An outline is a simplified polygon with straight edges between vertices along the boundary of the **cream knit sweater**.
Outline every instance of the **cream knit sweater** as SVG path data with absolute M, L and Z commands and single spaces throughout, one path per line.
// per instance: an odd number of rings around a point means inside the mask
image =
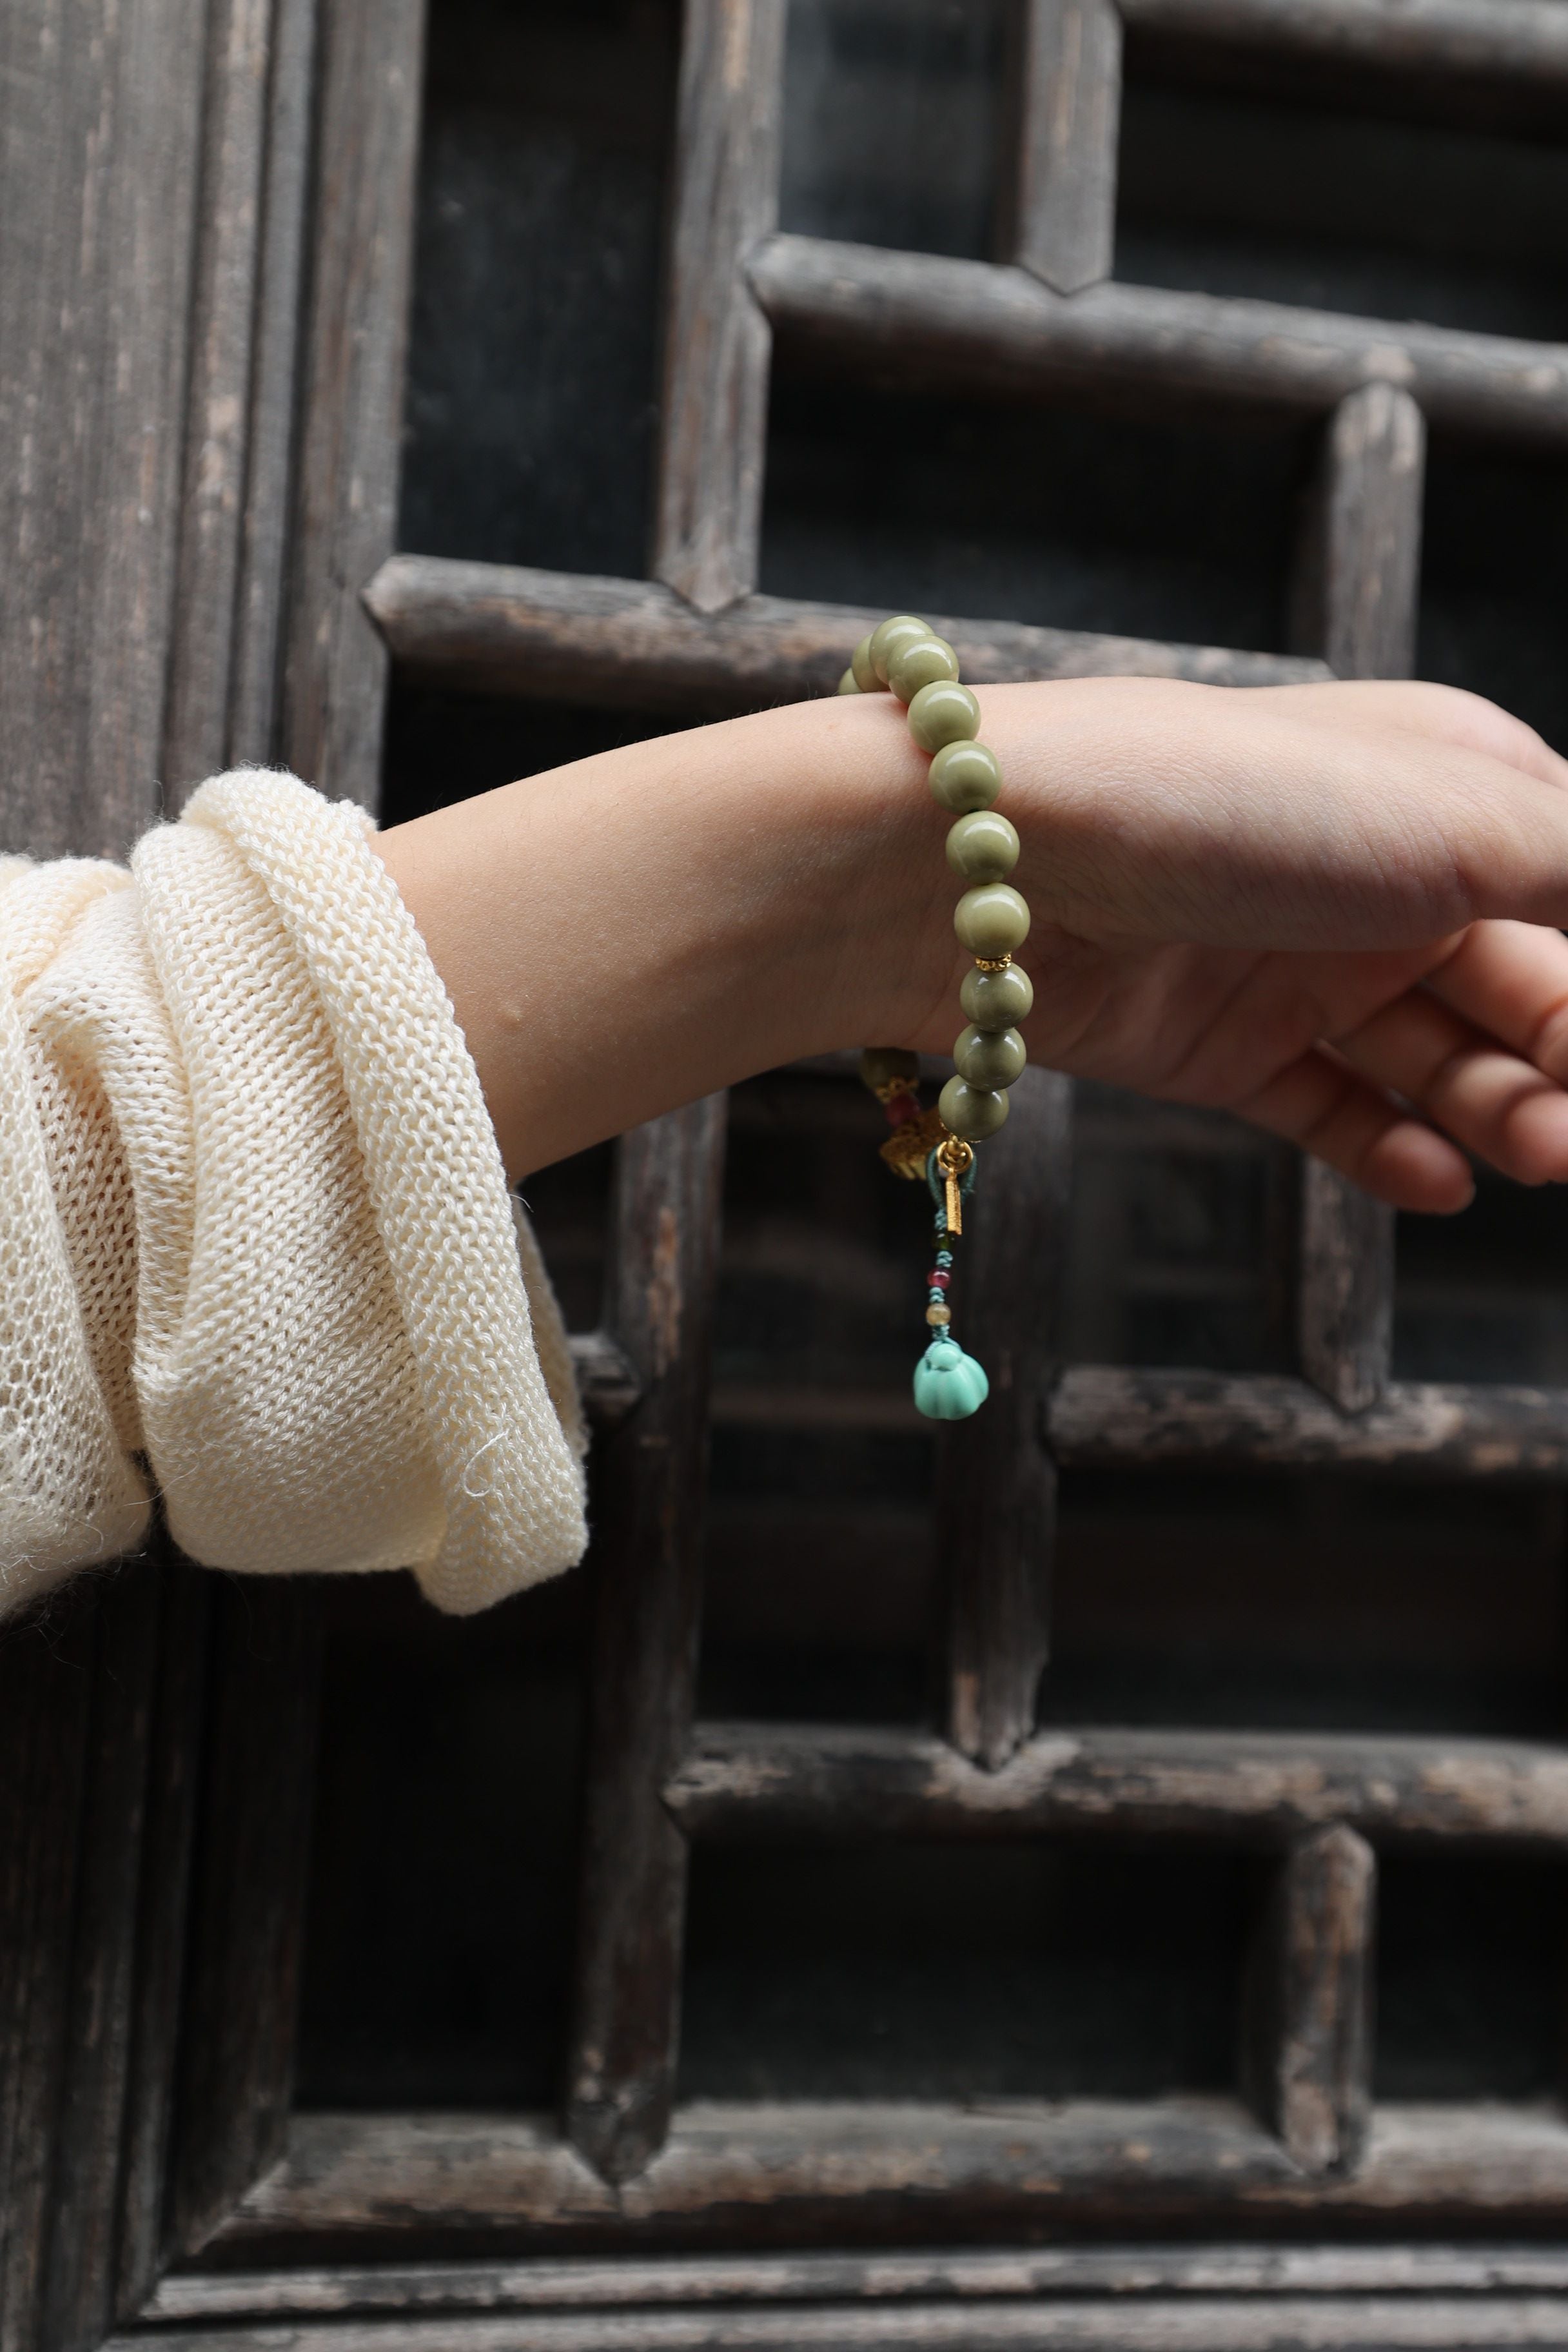
M 176 1541 L 199 1562 L 242 1570 L 410 1569 L 441 1608 L 468 1612 L 572 1564 L 583 1551 L 582 1424 L 564 1333 L 530 1227 L 511 1201 L 477 1076 L 442 985 L 356 808 L 325 801 L 291 777 L 246 770 L 204 784 L 181 820 L 148 834 L 126 869 L 100 861 L 0 863 L 0 1612 L 12 1611 L 79 1565 L 108 1560 L 142 1538 L 155 1485 Z

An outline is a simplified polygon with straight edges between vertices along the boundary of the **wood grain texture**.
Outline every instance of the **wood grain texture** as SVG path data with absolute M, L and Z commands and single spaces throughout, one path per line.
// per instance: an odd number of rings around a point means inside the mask
M 661 709 L 742 709 L 832 693 L 856 642 L 883 615 L 869 609 L 753 595 L 712 616 L 698 614 L 667 588 L 652 583 L 402 554 L 381 566 L 365 593 L 368 608 L 398 665 L 413 678 L 478 691 Z M 1237 685 L 1302 682 L 1329 675 L 1322 661 L 934 614 L 930 617 L 958 650 L 965 677 L 978 684 L 1105 674 L 1164 676 Z
M 1366 1841 L 1342 1822 L 1294 1841 L 1278 1867 L 1249 1969 L 1247 2036 L 1253 2100 L 1294 2161 L 1308 2174 L 1344 2173 L 1353 2169 L 1364 2152 L 1371 2115 L 1371 2015 L 1376 1861 Z
M 950 1737 L 961 1753 L 993 1769 L 1003 1764 L 1033 1729 L 1037 1688 L 1048 1650 L 1050 1564 L 1055 1535 L 1057 1473 L 1043 1443 L 1043 1404 L 1051 1375 L 1059 1314 L 1070 1175 L 1071 1083 L 1056 1073 L 1028 1071 L 1012 1092 L 1008 1124 L 984 1149 L 956 1270 L 955 1329 L 986 1369 L 992 1385 L 985 1411 L 942 1432 L 936 1476 L 936 1542 L 952 1580 L 948 1666 Z
M 677 160 L 668 268 L 654 572 L 700 612 L 718 611 L 749 592 L 756 581 L 772 334 L 745 278 L 746 258 L 776 225 L 784 11 L 784 0 L 685 0 L 675 150 Z
M 1304 1378 L 1345 1414 L 1361 1413 L 1375 1404 L 1386 1390 L 1392 1351 L 1394 1264 L 1394 1213 L 1321 1161 L 1307 1160 L 1301 1171 L 1297 1327 L 1300 1360 Z
M 982 1770 L 930 1734 L 872 1727 L 702 1723 L 664 1795 L 671 1813 L 692 1837 L 723 1839 L 884 1836 L 972 1839 L 1068 1832 L 1120 1837 L 1196 1837 L 1281 1853 L 1301 1836 L 1342 1822 L 1381 1841 L 1499 1843 L 1560 1849 L 1568 1840 L 1568 1749 L 1541 1744 L 1372 1735 L 1095 1729 L 1037 1732 L 1001 1770 Z
M 666 2243 L 692 2252 L 743 2231 L 759 2252 L 816 2242 L 890 2250 L 1011 2240 L 1063 2228 L 1145 2231 L 1176 2221 L 1252 2231 L 1286 2221 L 1373 2225 L 1383 2238 L 1452 2226 L 1560 2231 L 1568 2210 L 1568 2126 L 1551 2105 L 1389 2106 L 1376 2111 L 1364 2167 L 1349 2179 L 1305 2175 L 1237 2100 L 1176 2096 L 1152 2102 L 980 2103 L 964 2107 L 870 2104 L 694 2106 L 681 2110 L 661 2157 L 634 2181 L 605 2185 L 542 2118 L 303 2114 L 293 2120 L 286 2159 L 248 2195 L 214 2242 L 227 2265 L 310 2263 L 386 2254 L 404 2262 L 423 2241 L 474 2254 L 527 2244 L 544 2254 L 592 2241 L 607 2252 Z
M 1568 347 L 1401 322 L 1388 322 L 1262 301 L 1107 283 L 1063 299 L 1018 268 L 794 236 L 776 236 L 760 248 L 751 266 L 752 282 L 777 332 L 820 360 L 882 378 L 894 367 L 903 385 L 1024 397 L 1046 383 L 1220 399 L 1324 415 L 1365 383 L 1389 382 L 1411 393 L 1434 425 L 1560 447 L 1568 438 Z
M 1568 1391 L 1486 1384 L 1393 1384 L 1367 1412 L 1348 1419 L 1307 1382 L 1272 1375 L 1232 1376 L 1182 1369 L 1144 1370 L 1079 1365 L 1064 1374 L 1047 1405 L 1047 1428 L 1058 1459 L 1072 1464 L 1310 1466 L 1466 1478 L 1504 1478 L 1555 1482 L 1568 1471 Z
M 315 1742 L 321 1596 L 317 1579 L 266 1576 L 226 1580 L 215 1595 L 208 1708 L 169 2191 L 171 2241 L 182 2252 L 194 2251 L 284 2145 L 292 2084 L 292 2058 Z
M 0 14 L 0 89 L 5 93 L 5 138 L 0 144 L 0 213 L 6 247 L 0 273 L 0 708 L 5 714 L 5 845 L 43 854 L 122 852 L 155 814 L 173 593 L 205 14 L 202 0 L 20 0 Z
M 988 2299 L 1110 2294 L 1125 2306 L 1140 2297 L 1205 2295 L 1352 2295 L 1568 2294 L 1568 2250 L 1550 2242 L 1538 2245 L 1151 2243 L 1136 2242 L 973 2252 L 795 2253 L 348 2265 L 280 2272 L 171 2273 L 146 2306 L 148 2319 L 190 2324 L 244 2317 L 384 2312 L 410 2315 L 427 2312 L 685 2306 L 716 2303 L 882 2303 L 900 2298 Z
M 901 2352 L 901 2347 L 947 2347 L 949 2352 L 1468 2352 L 1468 2347 L 1550 2346 L 1559 2352 L 1568 2330 L 1568 2306 L 1548 2297 L 1485 2301 L 1441 2298 L 1405 2299 L 1392 2313 L 1376 2298 L 1301 2302 L 1283 2297 L 1269 2305 L 1216 2299 L 1173 2305 L 1107 2300 L 964 2307 L 943 2304 L 879 2309 L 820 2307 L 807 2310 L 547 2315 L 298 2326 L 288 2332 L 288 2352 Z M 201 2329 L 181 2338 L 184 2352 L 282 2352 L 275 2328 Z M 117 2338 L 120 2352 L 147 2338 Z
M 1012 258 L 1058 293 L 1073 294 L 1109 277 L 1113 261 L 1121 68 L 1121 19 L 1112 0 L 1026 0 L 1016 224 Z
M 661 1804 L 660 1787 L 684 1749 L 689 1726 L 700 1606 L 700 1527 L 707 1448 L 707 1402 L 726 1122 L 725 1098 L 715 1096 L 634 1131 L 620 1142 L 604 1321 L 642 1381 L 641 1399 L 602 1444 L 595 1466 L 594 1635 L 579 1941 L 566 2114 L 570 2141 L 608 2181 L 621 2182 L 640 2172 L 663 2141 L 673 2100 L 685 1912 L 687 1843 Z
M 335 0 L 321 16 L 316 180 L 310 230 L 311 268 L 302 374 L 300 440 L 284 672 L 280 754 L 296 772 L 331 795 L 376 805 L 386 654 L 363 609 L 360 593 L 394 546 L 423 44 L 424 0 Z
M 1478 74 L 1525 82 L 1537 89 L 1568 91 L 1568 24 L 1556 0 L 1118 0 L 1123 18 L 1134 28 L 1210 40 L 1229 41 L 1340 60 L 1349 67 L 1373 65 L 1422 74 L 1464 77 Z

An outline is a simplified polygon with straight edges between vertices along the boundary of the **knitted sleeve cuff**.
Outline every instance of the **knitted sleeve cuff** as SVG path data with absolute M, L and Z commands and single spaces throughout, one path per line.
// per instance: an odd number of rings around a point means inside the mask
M 31 1117 L 0 1129 L 8 1177 L 33 1168 L 27 1265 L 65 1276 L 49 1379 L 24 1413 L 33 1435 L 52 1429 L 61 1460 L 96 1451 L 95 1541 L 83 1539 L 83 1475 L 72 1469 L 41 1483 L 12 1445 L 0 1538 L 1 1606 L 65 1566 L 132 1541 L 145 1507 L 134 1459 L 149 1462 L 176 1539 L 198 1561 L 239 1570 L 412 1568 L 439 1606 L 468 1612 L 572 1564 L 584 1549 L 583 1432 L 561 1321 L 531 1234 L 519 1227 L 477 1076 L 440 980 L 355 807 L 326 802 L 291 777 L 242 770 L 204 784 L 181 820 L 143 838 L 126 877 L 109 867 L 22 974 L 10 945 L 55 866 L 0 878 L 0 920 L 11 968 L 7 1010 L 32 1062 Z M 102 1214 L 129 1225 L 133 1268 L 118 1316 L 104 1314 Z M 58 1525 L 41 1548 L 36 1522 L 44 1485 Z

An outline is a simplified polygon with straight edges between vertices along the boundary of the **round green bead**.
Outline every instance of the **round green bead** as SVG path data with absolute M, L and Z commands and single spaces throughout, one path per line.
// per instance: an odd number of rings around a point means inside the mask
M 864 1049 L 859 1057 L 858 1073 L 863 1083 L 873 1091 L 897 1078 L 906 1080 L 911 1085 L 918 1081 L 920 1067 L 919 1054 L 910 1049 L 883 1047 Z
M 843 672 L 838 682 L 837 691 L 839 695 L 857 694 L 861 691 L 854 674 L 853 668 L 849 667 Z
M 997 1132 L 1008 1116 L 1009 1099 L 1005 1092 L 974 1088 L 960 1076 L 947 1080 L 939 1097 L 939 1110 L 942 1119 L 952 1133 L 971 1142 L 981 1140 Z
M 910 735 L 921 749 L 932 753 L 957 740 L 973 738 L 978 733 L 979 707 L 970 689 L 954 681 L 939 681 L 920 689 L 909 705 L 908 719 Z
M 996 1032 L 970 1025 L 961 1034 L 953 1047 L 953 1058 L 959 1076 L 973 1087 L 984 1090 L 1005 1088 L 1016 1083 L 1026 1065 L 1026 1047 L 1017 1029 L 1011 1027 Z
M 858 687 L 863 693 L 879 691 L 881 683 L 877 675 L 871 658 L 871 637 L 868 633 L 856 646 L 851 664 L 851 670 Z
M 1031 919 L 1028 906 L 1018 891 L 1006 883 L 984 885 L 966 891 L 958 902 L 954 916 L 954 929 L 962 943 L 975 956 L 991 959 L 1016 951 L 1027 935 Z
M 944 681 L 957 681 L 959 671 L 957 655 L 948 642 L 931 632 L 925 638 L 900 647 L 889 663 L 889 685 L 895 696 L 907 705 L 923 687 Z
M 892 616 L 879 624 L 870 635 L 870 656 L 873 671 L 879 684 L 887 685 L 891 659 L 896 652 L 921 641 L 932 634 L 926 623 L 912 615 L 901 614 Z
M 965 814 L 949 829 L 946 844 L 947 859 L 953 871 L 970 883 L 1002 882 L 1014 868 L 1021 849 L 1016 831 L 1008 819 L 994 810 Z
M 988 808 L 1000 792 L 1002 781 L 1000 768 L 994 753 L 984 745 L 969 738 L 947 743 L 932 759 L 929 772 L 930 788 L 939 803 L 957 814 Z
M 1026 1019 L 1033 1007 L 1034 989 L 1027 972 L 1015 963 L 994 972 L 973 969 L 966 974 L 960 987 L 960 1000 L 963 1011 L 976 1029 L 990 1032 L 1003 1031 Z

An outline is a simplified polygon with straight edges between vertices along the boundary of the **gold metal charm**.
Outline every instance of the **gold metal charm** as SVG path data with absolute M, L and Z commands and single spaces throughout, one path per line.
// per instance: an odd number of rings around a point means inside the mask
M 973 1148 L 964 1139 L 948 1133 L 937 1150 L 937 1163 L 945 1179 L 945 1218 L 949 1234 L 962 1235 L 962 1181 L 973 1163 Z
M 948 1132 L 937 1108 L 933 1106 L 893 1129 L 879 1148 L 879 1154 L 895 1175 L 911 1181 L 923 1177 L 929 1155 Z

